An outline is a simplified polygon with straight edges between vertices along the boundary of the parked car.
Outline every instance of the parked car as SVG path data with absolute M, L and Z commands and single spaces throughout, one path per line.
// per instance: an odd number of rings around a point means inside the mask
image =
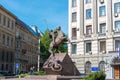
M 86 73 L 80 73 L 80 76 L 85 77 L 86 75 Z
M 0 71 L 0 75 L 1 74 L 4 76 L 14 76 L 15 74 L 11 71 Z

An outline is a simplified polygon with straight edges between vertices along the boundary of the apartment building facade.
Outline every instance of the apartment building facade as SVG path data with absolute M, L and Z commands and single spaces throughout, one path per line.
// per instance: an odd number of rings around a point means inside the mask
M 15 48 L 15 44 L 14 46 L 15 42 L 15 22 L 16 16 L 11 13 L 1 6 L 0 7 L 0 71 L 13 71 L 14 69 L 14 60 Z
M 31 27 L 26 24 L 22 21 L 18 19 L 16 19 L 16 54 L 15 59 L 16 57 L 15 64 L 19 65 L 20 66 L 15 68 L 16 72 L 26 72 L 30 71 L 30 67 L 34 66 L 37 70 L 37 66 L 38 58 L 37 60 L 38 53 L 39 37 L 39 35 L 33 31 Z
M 69 0 L 69 38 L 71 42 L 71 43 L 68 44 L 68 52 L 71 57 L 76 64 L 77 67 L 81 73 L 88 73 L 99 69 L 100 70 L 104 71 L 107 75 L 107 78 L 115 78 L 120 77 L 120 74 L 116 76 L 117 73 L 119 73 L 119 65 L 116 66 L 111 64 L 113 60 L 113 58 L 111 54 L 116 54 L 116 57 L 120 46 L 120 0 Z
M 38 52 L 40 36 L 39 32 L 35 32 L 31 27 L 26 24 L 13 14 L 6 9 L 1 5 L 0 6 L 0 69 L 1 73 L 2 71 L 18 73 L 21 72 L 26 72 L 30 71 L 30 67 L 34 66 L 35 68 L 36 70 L 37 68 L 38 56 Z

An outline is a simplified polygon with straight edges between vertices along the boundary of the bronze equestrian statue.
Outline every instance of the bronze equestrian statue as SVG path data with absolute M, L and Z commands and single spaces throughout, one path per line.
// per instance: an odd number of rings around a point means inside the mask
M 62 67 L 59 60 L 57 59 L 56 58 L 52 50 L 55 48 L 56 49 L 58 49 L 59 45 L 64 42 L 68 40 L 67 39 L 64 34 L 61 30 L 61 27 L 58 27 L 55 31 L 51 30 L 49 33 L 49 36 L 52 40 L 49 47 L 49 51 L 51 54 L 51 56 L 47 63 L 44 65 L 48 65 L 48 67 L 52 69 L 54 71 L 61 71 L 62 69 Z M 60 51 L 59 52 L 60 54 Z
M 52 40 L 49 47 L 49 51 L 54 57 L 54 54 L 52 50 L 54 49 L 52 48 L 54 48 L 58 49 L 59 45 L 67 40 L 67 39 L 64 34 L 61 30 L 61 27 L 58 27 L 55 31 L 51 30 L 49 33 L 49 35 Z M 60 51 L 59 52 L 60 54 Z

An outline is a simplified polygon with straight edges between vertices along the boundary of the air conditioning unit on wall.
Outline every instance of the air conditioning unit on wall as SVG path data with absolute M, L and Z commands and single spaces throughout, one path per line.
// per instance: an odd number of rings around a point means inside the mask
M 99 0 L 101 4 L 104 3 L 104 0 Z

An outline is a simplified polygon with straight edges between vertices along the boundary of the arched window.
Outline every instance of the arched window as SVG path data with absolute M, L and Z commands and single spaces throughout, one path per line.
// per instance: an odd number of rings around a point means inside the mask
M 87 61 L 85 65 L 85 73 L 90 73 L 91 71 L 91 62 L 89 61 Z
M 101 71 L 105 71 L 105 64 L 104 63 L 106 62 L 102 61 L 99 63 L 99 68 Z

